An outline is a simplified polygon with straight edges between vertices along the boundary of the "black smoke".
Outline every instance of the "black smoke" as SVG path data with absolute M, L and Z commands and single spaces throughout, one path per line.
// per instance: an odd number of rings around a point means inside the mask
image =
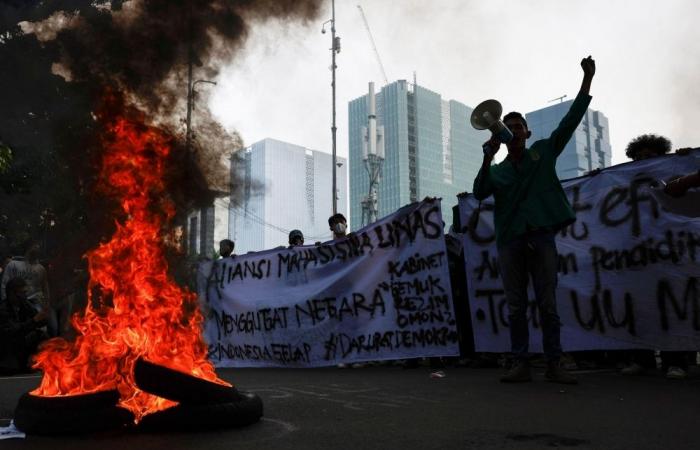
M 235 61 L 236 53 L 244 44 L 252 26 L 264 26 L 266 19 L 309 21 L 319 13 L 321 0 L 143 0 L 121 1 L 69 0 L 11 0 L 0 2 L 0 85 L 3 93 L 0 102 L 0 145 L 11 148 L 13 156 L 10 169 L 0 175 L 0 253 L 11 251 L 11 246 L 31 237 L 43 241 L 47 256 L 63 252 L 70 246 L 70 252 L 79 255 L 110 235 L 114 226 L 113 205 L 94 193 L 101 152 L 99 135 L 102 130 L 94 115 L 106 91 L 120 93 L 125 103 L 171 135 L 175 143 L 168 184 L 179 211 L 211 201 L 212 196 L 235 189 L 237 183 L 219 163 L 222 152 L 231 152 L 242 145 L 240 137 L 223 129 L 200 102 L 197 106 L 197 131 L 191 148 L 184 147 L 188 61 L 193 61 L 194 79 L 215 79 L 221 66 Z

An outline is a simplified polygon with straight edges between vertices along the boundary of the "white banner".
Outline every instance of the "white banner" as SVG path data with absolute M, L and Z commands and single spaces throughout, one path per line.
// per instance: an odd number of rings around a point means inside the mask
M 577 221 L 559 232 L 556 241 L 559 254 L 559 281 L 557 291 L 558 308 L 562 323 L 561 334 L 564 351 L 603 349 L 650 348 L 664 350 L 699 350 L 700 345 L 700 200 L 697 190 L 692 190 L 681 200 L 672 199 L 660 191 L 661 181 L 698 170 L 700 166 L 700 151 L 696 150 L 686 156 L 670 155 L 611 167 L 596 175 L 577 178 L 562 183 L 577 216 Z M 460 216 L 463 231 L 469 301 L 477 352 L 510 352 L 507 306 L 498 268 L 493 221 L 493 197 L 484 200 L 476 229 L 466 227 L 476 210 L 478 201 L 470 194 L 459 196 Z M 542 352 L 540 326 L 530 282 L 530 351 Z
M 436 356 L 458 355 L 457 335 L 439 200 L 426 200 L 405 207 L 393 214 L 344 238 L 315 246 L 276 249 L 218 260 L 213 267 L 211 262 L 200 265 L 200 279 L 208 289 L 200 289 L 200 300 L 211 310 L 205 328 L 205 337 L 209 345 L 209 357 L 217 367 L 312 367 L 364 361 Z

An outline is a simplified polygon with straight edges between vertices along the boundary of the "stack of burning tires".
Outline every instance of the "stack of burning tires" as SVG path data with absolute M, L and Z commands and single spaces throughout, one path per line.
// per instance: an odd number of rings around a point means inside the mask
M 44 435 L 90 433 L 119 429 L 131 429 L 153 431 L 191 431 L 241 427 L 257 423 L 263 414 L 262 400 L 255 394 L 239 391 L 234 387 L 217 384 L 140 359 L 134 365 L 134 377 L 137 387 L 143 391 L 177 403 L 175 406 L 147 415 L 136 425 L 134 415 L 126 409 L 119 406 L 120 394 L 116 389 L 80 395 L 51 397 L 38 396 L 27 393 L 23 394 L 16 407 L 14 421 L 17 428 L 28 434 Z

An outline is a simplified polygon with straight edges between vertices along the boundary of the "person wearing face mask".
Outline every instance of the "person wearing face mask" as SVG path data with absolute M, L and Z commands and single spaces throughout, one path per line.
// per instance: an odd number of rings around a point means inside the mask
M 336 213 L 328 219 L 329 227 L 333 234 L 333 239 L 339 239 L 347 235 L 347 221 L 344 215 L 340 213 Z
M 555 168 L 557 157 L 561 154 L 586 112 L 591 99 L 589 92 L 595 69 L 595 61 L 589 56 L 581 61 L 583 78 L 580 90 L 569 111 L 549 137 L 535 142 L 528 149 L 525 142 L 531 135 L 525 119 L 520 113 L 512 112 L 504 116 L 503 121 L 514 136 L 507 144 L 508 155 L 501 163 L 492 165 L 492 159 L 502 143 L 495 135 L 486 143 L 482 165 L 474 182 L 473 192 L 476 199 L 481 200 L 493 195 L 495 204 L 494 217 L 500 271 L 506 297 L 510 327 L 511 349 L 516 361 L 510 371 L 501 378 L 501 382 L 524 382 L 532 380 L 528 350 L 529 341 L 527 284 L 532 280 L 541 320 L 543 347 L 548 366 L 545 376 L 549 381 L 574 385 L 578 381 L 560 366 L 562 350 L 560 342 L 560 319 L 557 311 L 556 296 L 558 258 L 554 234 L 562 227 L 574 222 L 575 215 L 557 176 Z
M 328 221 L 329 227 L 332 232 L 333 240 L 340 239 L 347 236 L 347 220 L 344 215 L 340 213 L 337 213 L 329 217 Z M 364 363 L 356 363 L 349 365 L 344 363 L 340 363 L 336 366 L 341 369 L 349 368 L 362 368 L 367 365 Z

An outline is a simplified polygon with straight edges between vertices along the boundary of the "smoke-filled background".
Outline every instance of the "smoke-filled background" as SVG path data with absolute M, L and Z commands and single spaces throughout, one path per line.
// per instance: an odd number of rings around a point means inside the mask
M 489 97 L 500 100 L 505 111 L 529 112 L 555 104 L 549 101 L 566 94 L 569 101 L 576 95 L 581 79 L 580 59 L 590 54 L 596 59 L 598 69 L 593 83 L 591 108 L 603 112 L 609 119 L 614 164 L 626 161 L 625 147 L 632 138 L 644 133 L 658 133 L 670 138 L 675 148 L 700 146 L 700 128 L 696 126 L 700 99 L 700 30 L 696 21 L 700 14 L 700 3 L 696 0 L 372 0 L 336 1 L 337 31 L 343 47 L 338 57 L 338 155 L 348 156 L 347 102 L 367 93 L 367 81 L 375 81 L 377 89 L 385 83 L 356 4 L 362 4 L 390 83 L 402 78 L 411 81 L 415 70 L 418 84 L 442 95 L 443 99 L 453 99 L 473 107 Z M 225 126 L 238 130 L 250 143 L 268 136 L 330 153 L 330 33 L 320 34 L 322 22 L 331 17 L 328 11 L 311 26 L 255 27 L 235 62 L 221 72 L 219 85 L 213 89 L 212 110 Z M 463 180 L 464 190 L 471 190 L 472 180 Z M 304 114 L 294 116 L 300 104 L 305 105 Z M 242 106 L 249 114 L 234 114 Z
M 45 256 L 52 257 L 61 254 L 65 265 L 73 264 L 87 249 L 111 235 L 115 218 L 110 214 L 113 205 L 95 193 L 101 150 L 99 135 L 101 131 L 95 112 L 106 92 L 122 96 L 125 103 L 142 112 L 149 125 L 156 125 L 173 137 L 173 156 L 170 162 L 169 191 L 181 213 L 190 207 L 210 201 L 214 195 L 235 190 L 237 185 L 222 162 L 243 144 L 238 134 L 219 125 L 207 108 L 206 98 L 197 98 L 197 130 L 189 150 L 185 146 L 188 62 L 192 62 L 195 79 L 215 79 L 222 65 L 231 64 L 250 33 L 251 24 L 264 24 L 268 18 L 306 23 L 317 17 L 320 2 L 315 0 L 134 0 L 128 1 L 62 0 L 50 1 L 17 0 L 0 3 L 0 84 L 2 91 L 0 109 L 0 253 L 20 253 L 21 243 L 32 237 L 44 244 Z

